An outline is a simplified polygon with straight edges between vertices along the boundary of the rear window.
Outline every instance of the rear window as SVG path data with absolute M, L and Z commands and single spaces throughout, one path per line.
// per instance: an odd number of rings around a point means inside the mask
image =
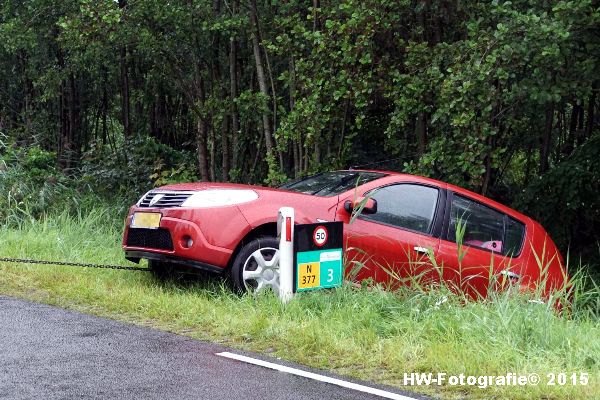
M 525 231 L 524 224 L 500 212 L 469 199 L 455 194 L 452 201 L 450 220 L 450 229 L 448 235 L 449 240 L 456 242 L 458 227 L 464 228 L 462 240 L 463 244 L 488 250 L 516 258 L 521 252 Z
M 284 184 L 278 188 L 303 193 L 320 196 L 333 196 L 338 195 L 355 187 L 386 176 L 384 173 L 356 171 L 337 171 L 333 172 L 327 172 L 321 173 Z

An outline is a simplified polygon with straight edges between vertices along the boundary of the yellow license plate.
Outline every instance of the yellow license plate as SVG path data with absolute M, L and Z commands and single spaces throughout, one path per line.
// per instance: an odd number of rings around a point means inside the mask
M 161 213 L 137 212 L 135 212 L 132 218 L 131 225 L 132 228 L 147 228 L 154 229 L 159 228 L 161 219 Z
M 320 286 L 320 262 L 310 262 L 308 263 L 302 263 L 298 265 L 298 278 L 297 287 L 300 289 L 314 288 Z

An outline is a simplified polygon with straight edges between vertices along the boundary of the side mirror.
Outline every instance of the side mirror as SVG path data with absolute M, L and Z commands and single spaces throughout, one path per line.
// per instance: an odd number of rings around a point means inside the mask
M 344 203 L 344 207 L 346 211 L 350 214 L 354 212 L 368 214 L 373 214 L 377 212 L 377 201 L 372 198 L 359 197 L 354 200 L 348 200 Z

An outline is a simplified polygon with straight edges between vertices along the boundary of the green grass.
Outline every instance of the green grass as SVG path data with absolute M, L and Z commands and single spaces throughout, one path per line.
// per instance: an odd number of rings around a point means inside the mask
M 589 373 L 589 385 L 502 387 L 412 387 L 408 389 L 444 397 L 553 399 L 558 398 L 600 398 L 600 324 L 597 313 L 599 294 L 598 288 L 580 289 L 569 317 L 561 316 L 547 306 L 528 302 L 525 297 L 500 295 L 489 301 L 471 302 L 442 289 L 426 291 L 404 289 L 393 293 L 376 289 L 359 289 L 347 286 L 338 290 L 302 294 L 285 307 L 271 294 L 237 297 L 218 279 L 179 282 L 159 282 L 148 273 L 136 272 L 0 263 L 0 293 L 24 298 L 165 330 L 242 349 L 255 351 L 342 374 L 400 387 L 404 372 L 444 372 L 448 374 L 499 375 L 509 372 L 539 374 L 544 380 L 547 373 Z M 121 225 L 108 211 L 96 210 L 87 215 L 73 218 L 66 215 L 22 222 L 16 227 L 0 229 L 0 256 L 116 264 L 124 262 L 120 247 Z

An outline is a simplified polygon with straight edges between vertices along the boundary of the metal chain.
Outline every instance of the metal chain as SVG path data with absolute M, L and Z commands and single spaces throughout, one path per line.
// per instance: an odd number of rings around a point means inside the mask
M 0 262 L 21 263 L 51 265 L 73 266 L 82 267 L 96 268 L 107 269 L 124 270 L 139 271 L 149 271 L 149 268 L 143 268 L 126 266 L 114 265 L 110 265 L 87 263 L 66 262 L 41 260 L 25 259 L 14 258 L 0 257 Z

